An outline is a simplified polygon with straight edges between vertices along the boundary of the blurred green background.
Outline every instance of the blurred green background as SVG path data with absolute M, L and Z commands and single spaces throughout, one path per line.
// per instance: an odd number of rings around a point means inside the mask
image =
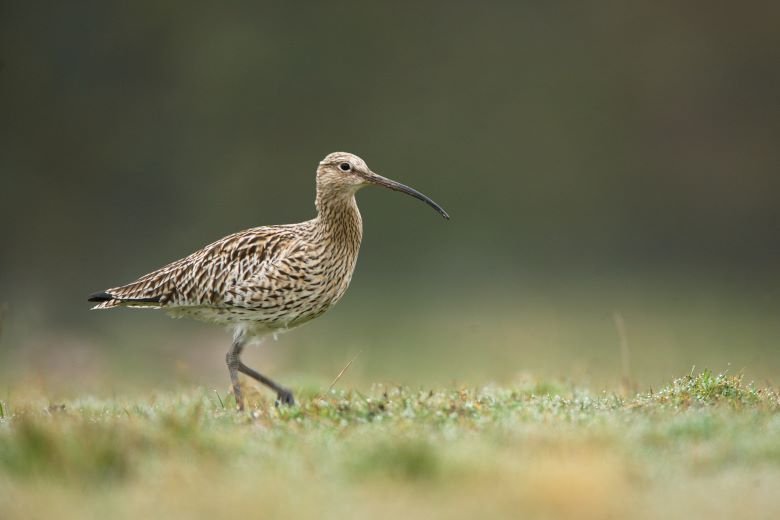
M 88 293 L 127 282 L 228 233 L 256 225 L 301 221 L 313 217 L 314 171 L 322 156 L 338 149 L 360 154 L 374 170 L 426 192 L 453 215 L 448 223 L 416 200 L 373 188 L 359 194 L 366 234 L 352 288 L 342 303 L 323 318 L 246 354 L 248 363 L 295 384 L 327 385 L 352 356 L 360 354 L 340 385 L 359 386 L 375 381 L 413 384 L 506 382 L 525 375 L 561 377 L 611 387 L 628 375 L 637 385 L 654 385 L 697 367 L 745 372 L 750 379 L 777 381 L 780 370 L 780 102 L 780 4 L 765 2 L 713 5 L 676 2 L 622 3 L 328 3 L 238 2 L 205 6 L 180 2 L 0 2 L 0 374 L 5 382 L 37 382 L 53 392 L 107 392 L 184 384 L 229 385 L 223 359 L 230 338 L 217 328 L 138 311 L 88 312 Z M 630 359 L 622 359 L 615 315 L 622 317 Z

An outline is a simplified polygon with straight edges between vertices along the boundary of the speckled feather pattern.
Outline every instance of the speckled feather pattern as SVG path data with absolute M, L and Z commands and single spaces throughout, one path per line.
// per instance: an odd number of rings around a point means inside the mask
M 362 159 L 352 154 L 337 152 L 325 157 L 317 169 L 316 218 L 297 224 L 253 228 L 227 236 L 185 257 L 148 274 L 129 284 L 93 294 L 88 301 L 99 302 L 93 309 L 107 309 L 116 307 L 161 308 L 178 317 L 186 316 L 227 326 L 233 330 L 233 340 L 225 358 L 238 411 L 245 409 L 239 374 L 247 376 L 276 392 L 278 404 L 291 405 L 295 403 L 293 392 L 243 363 L 240 356 L 248 341 L 268 333 L 276 333 L 302 324 L 324 313 L 341 299 L 349 286 L 356 263 L 362 236 L 362 222 L 354 194 L 363 187 L 372 184 L 405 193 L 426 203 L 448 220 L 446 211 L 425 195 L 407 186 L 372 172 Z
M 185 316 L 242 329 L 252 335 L 283 330 L 302 324 L 322 314 L 342 298 L 348 287 L 355 267 L 362 236 L 362 221 L 354 196 L 361 185 L 356 182 L 347 183 L 331 174 L 322 173 L 318 170 L 316 203 L 319 215 L 314 219 L 296 224 L 252 228 L 225 237 L 183 258 L 141 277 L 134 282 L 104 291 L 113 298 L 97 304 L 92 309 L 106 309 L 115 307 L 162 308 L 177 317 Z M 354 161 L 363 161 L 353 155 L 337 153 L 327 157 L 323 162 Z

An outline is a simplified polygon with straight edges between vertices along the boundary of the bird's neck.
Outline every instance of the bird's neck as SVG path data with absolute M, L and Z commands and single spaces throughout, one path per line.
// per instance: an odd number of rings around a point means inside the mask
M 362 219 L 353 192 L 347 193 L 318 193 L 316 203 L 318 214 L 316 221 L 320 232 L 327 237 L 345 247 L 356 254 L 362 238 Z

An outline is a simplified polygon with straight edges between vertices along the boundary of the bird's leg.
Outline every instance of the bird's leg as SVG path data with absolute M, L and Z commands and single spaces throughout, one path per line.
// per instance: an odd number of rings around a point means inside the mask
M 251 368 L 247 366 L 238 359 L 238 364 L 237 369 L 242 373 L 254 379 L 275 391 L 277 394 L 277 404 L 292 405 L 295 403 L 293 395 L 291 391 Z
M 246 343 L 246 336 L 244 331 L 239 329 L 235 331 L 231 349 L 226 356 L 226 361 L 229 371 L 238 410 L 243 412 L 244 406 L 243 394 L 242 396 L 238 375 L 238 371 L 252 378 L 270 388 L 277 393 L 277 404 L 292 405 L 295 403 L 293 395 L 291 391 L 251 368 L 246 365 L 241 361 L 240 356 Z
M 237 406 L 238 411 L 244 411 L 244 403 L 239 381 L 238 372 L 242 364 L 240 360 L 240 355 L 243 349 L 245 342 L 244 333 L 235 333 L 231 349 L 227 352 L 226 359 L 226 363 L 229 370 L 231 382 L 233 387 L 233 391 Z

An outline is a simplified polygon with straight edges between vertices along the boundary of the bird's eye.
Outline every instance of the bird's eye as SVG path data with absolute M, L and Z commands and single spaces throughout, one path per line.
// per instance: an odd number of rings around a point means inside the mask
M 344 172 L 349 172 L 352 168 L 350 163 L 344 162 L 340 164 L 339 165 L 339 169 Z

